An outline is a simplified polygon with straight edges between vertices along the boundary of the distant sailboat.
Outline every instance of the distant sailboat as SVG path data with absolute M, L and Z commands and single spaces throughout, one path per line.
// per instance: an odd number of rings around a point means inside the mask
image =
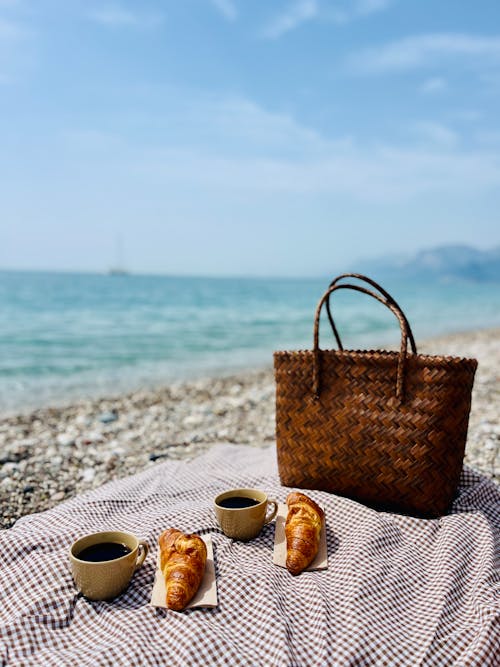
M 108 273 L 110 275 L 128 275 L 129 271 L 125 269 L 123 258 L 123 244 L 121 236 L 117 236 L 115 245 L 116 261 L 114 265 L 109 268 Z

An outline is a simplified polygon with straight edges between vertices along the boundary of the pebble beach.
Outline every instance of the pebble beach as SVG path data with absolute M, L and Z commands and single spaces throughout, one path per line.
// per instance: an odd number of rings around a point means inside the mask
M 160 389 L 138 391 L 125 395 L 80 401 L 69 405 L 42 408 L 0 418 L 0 516 L 2 528 L 8 528 L 24 515 L 45 510 L 65 500 L 112 480 L 136 473 L 167 459 L 192 459 L 217 442 L 240 443 L 255 447 L 274 446 L 274 373 L 271 367 L 219 378 L 205 378 L 195 381 L 171 384 Z M 467 465 L 500 482 L 500 329 L 488 329 L 449 335 L 425 341 L 419 347 L 419 352 L 477 358 L 479 363 L 474 385 L 465 460 Z

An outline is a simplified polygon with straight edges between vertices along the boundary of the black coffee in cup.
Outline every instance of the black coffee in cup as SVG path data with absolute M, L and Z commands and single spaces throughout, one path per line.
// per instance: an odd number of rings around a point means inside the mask
M 232 496 L 227 498 L 220 500 L 217 504 L 222 507 L 228 509 L 241 509 L 251 507 L 259 504 L 260 501 L 253 498 L 242 496 Z
M 104 542 L 100 543 L 97 543 L 85 548 L 75 556 L 80 560 L 91 562 L 100 562 L 112 560 L 123 557 L 131 552 L 131 549 L 123 543 L 109 542 Z

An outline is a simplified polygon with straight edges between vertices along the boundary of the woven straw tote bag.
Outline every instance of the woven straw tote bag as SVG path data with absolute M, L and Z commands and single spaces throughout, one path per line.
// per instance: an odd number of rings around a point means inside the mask
M 318 304 L 314 320 L 313 349 L 304 351 L 280 351 L 274 353 L 276 392 L 276 430 L 278 466 L 281 482 L 286 486 L 329 491 L 380 509 L 430 518 L 438 517 L 448 510 L 456 492 L 463 462 L 471 401 L 471 394 L 477 361 L 473 359 L 418 354 L 408 320 L 395 300 L 374 281 L 360 274 L 343 274 L 332 282 Z M 367 294 L 385 305 L 398 319 L 401 332 L 401 345 L 399 352 L 380 350 L 344 350 L 331 313 L 330 298 L 343 288 Z M 323 350 L 319 349 L 319 327 L 321 310 L 325 304 L 339 350 Z M 342 282 L 346 278 L 355 278 L 370 285 L 375 291 L 362 285 Z

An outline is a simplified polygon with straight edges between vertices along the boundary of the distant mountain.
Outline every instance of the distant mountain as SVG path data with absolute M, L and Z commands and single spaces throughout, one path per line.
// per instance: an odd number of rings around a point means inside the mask
M 463 280 L 477 282 L 500 282 L 500 247 L 488 250 L 481 250 L 465 245 L 446 245 L 422 250 L 410 257 L 392 256 L 358 262 L 357 271 L 361 270 L 374 278 L 403 280 L 408 279 L 448 281 Z

